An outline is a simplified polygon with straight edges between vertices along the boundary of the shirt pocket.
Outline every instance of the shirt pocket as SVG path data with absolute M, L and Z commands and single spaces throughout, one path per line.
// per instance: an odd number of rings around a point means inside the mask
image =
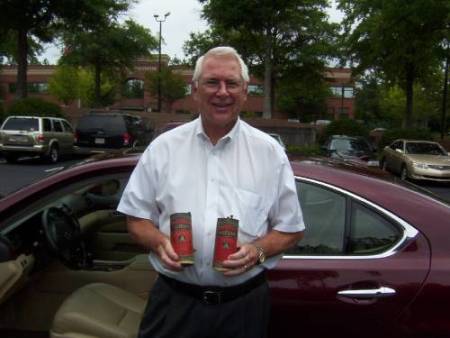
M 239 225 L 238 240 L 241 244 L 251 242 L 267 233 L 265 224 L 264 199 L 261 195 L 247 190 L 225 186 L 223 186 L 222 196 L 223 198 L 223 203 L 225 215 L 220 217 L 227 217 L 232 215 L 234 218 L 239 220 Z

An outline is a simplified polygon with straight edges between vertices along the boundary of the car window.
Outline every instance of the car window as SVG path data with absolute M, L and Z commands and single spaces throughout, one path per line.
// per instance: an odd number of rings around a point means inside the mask
M 406 145 L 406 152 L 409 154 L 421 154 L 440 155 L 445 155 L 445 153 L 438 145 L 433 143 L 417 142 L 407 142 Z
M 302 255 L 340 255 L 344 254 L 345 235 L 345 219 L 346 199 L 343 195 L 313 184 L 298 182 L 297 185 L 300 203 L 302 207 L 306 229 L 304 238 L 288 253 Z
M 64 126 L 65 131 L 69 132 L 73 132 L 73 128 L 71 126 L 67 121 L 63 120 L 62 121 L 62 122 Z
M 49 119 L 45 118 L 43 120 L 43 131 L 46 132 L 50 132 L 52 131 L 51 122 Z
M 394 142 L 391 146 L 391 148 L 395 150 L 398 149 L 403 150 L 403 142 L 401 141 L 396 141 L 398 142 Z
M 12 130 L 31 131 L 38 131 L 39 129 L 39 119 L 37 118 L 9 118 L 5 123 L 2 129 L 5 130 Z
M 297 181 L 297 188 L 302 209 L 306 228 L 304 237 L 297 245 L 286 252 L 287 255 L 317 256 L 374 255 L 385 251 L 394 246 L 402 237 L 403 230 L 393 222 L 370 208 L 341 193 L 313 183 Z
M 56 132 L 63 132 L 63 128 L 61 122 L 58 120 L 53 120 L 54 130 Z
M 399 240 L 400 240 L 402 235 L 397 226 L 394 225 L 383 217 L 359 203 L 353 201 L 351 211 L 351 222 L 349 248 L 349 253 L 359 255 L 376 254 L 382 252 L 391 247 Z
M 125 131 L 126 129 L 124 124 L 124 120 L 122 116 L 102 115 L 91 115 L 89 116 L 85 116 L 80 118 L 77 125 L 77 130 L 88 131 L 102 130 L 115 131 L 121 133 Z

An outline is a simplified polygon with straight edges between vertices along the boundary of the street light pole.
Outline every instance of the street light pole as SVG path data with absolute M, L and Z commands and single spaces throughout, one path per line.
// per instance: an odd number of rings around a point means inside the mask
M 158 66 L 158 100 L 157 111 L 161 113 L 161 51 L 162 31 L 162 22 L 165 22 L 167 17 L 171 14 L 168 11 L 164 16 L 164 18 L 159 19 L 159 15 L 155 14 L 154 16 L 155 20 L 159 23 L 159 47 Z

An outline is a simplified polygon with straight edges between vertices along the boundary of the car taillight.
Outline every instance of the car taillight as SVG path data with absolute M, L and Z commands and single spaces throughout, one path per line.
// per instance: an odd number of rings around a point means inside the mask
M 126 132 L 126 133 L 123 134 L 123 142 L 124 146 L 128 146 L 130 144 L 131 138 L 130 134 Z
M 36 137 L 36 141 L 41 143 L 44 142 L 44 135 L 42 134 L 38 134 Z

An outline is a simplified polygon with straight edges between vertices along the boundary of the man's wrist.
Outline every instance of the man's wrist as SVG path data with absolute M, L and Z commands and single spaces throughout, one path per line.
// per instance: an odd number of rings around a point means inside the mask
M 257 253 L 257 259 L 255 264 L 258 265 L 263 264 L 265 262 L 266 258 L 266 256 L 265 252 L 263 248 L 257 244 L 253 243 L 253 245 L 256 249 Z

